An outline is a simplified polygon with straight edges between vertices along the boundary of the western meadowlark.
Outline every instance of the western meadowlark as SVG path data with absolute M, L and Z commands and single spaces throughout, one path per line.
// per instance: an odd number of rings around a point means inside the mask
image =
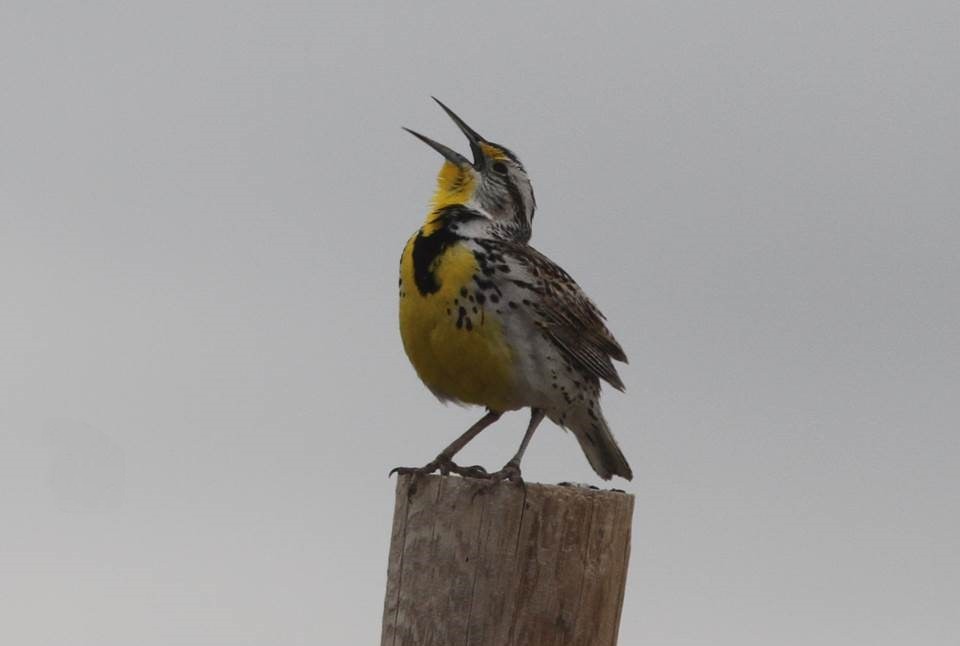
M 484 406 L 488 413 L 424 467 L 395 469 L 407 473 L 453 472 L 469 476 L 520 480 L 520 462 L 532 436 L 544 416 L 573 432 L 593 469 L 605 480 L 617 475 L 630 480 L 633 475 L 600 410 L 600 378 L 622 391 L 624 387 L 611 360 L 626 362 L 624 351 L 604 324 L 604 316 L 563 269 L 528 244 L 536 204 L 530 180 L 518 157 L 506 148 L 486 140 L 438 100 L 434 99 L 467 137 L 473 157 L 472 162 L 450 148 L 412 130 L 405 129 L 445 157 L 427 219 L 408 241 L 400 258 L 399 319 L 403 346 L 420 379 L 440 400 Z M 451 460 L 460 449 L 507 411 L 530 407 L 532 416 L 517 452 L 501 471 L 489 474 L 480 467 L 460 467 Z

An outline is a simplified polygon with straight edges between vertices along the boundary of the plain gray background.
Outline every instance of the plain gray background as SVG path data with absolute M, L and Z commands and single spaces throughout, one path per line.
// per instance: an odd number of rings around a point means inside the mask
M 389 467 L 425 462 L 481 413 L 438 404 L 416 379 L 402 352 L 396 325 L 396 270 L 402 245 L 424 216 L 441 158 L 399 129 L 404 124 L 466 151 L 461 135 L 428 97 L 436 94 L 485 135 L 518 151 L 533 177 L 539 204 L 533 243 L 572 273 L 603 310 L 633 362 L 622 370 L 628 394 L 606 393 L 604 409 L 638 476 L 624 487 L 637 495 L 633 556 L 621 632 L 623 645 L 956 644 L 960 623 L 960 410 L 960 223 L 960 10 L 955 2 L 670 2 L 529 3 L 3 2 L 0 18 L 0 641 L 21 646 L 377 644 L 393 490 Z M 535 439 L 524 465 L 528 480 L 598 482 L 571 437 L 547 425 Z M 526 417 L 513 413 L 476 441 L 464 459 L 498 468 L 516 449 Z

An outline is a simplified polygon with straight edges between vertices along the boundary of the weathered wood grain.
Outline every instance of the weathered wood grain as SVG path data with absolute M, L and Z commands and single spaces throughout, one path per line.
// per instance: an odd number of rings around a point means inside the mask
M 419 477 L 411 491 L 411 475 L 398 478 L 383 621 L 381 646 L 616 646 L 629 555 L 633 496 L 624 493 L 565 486 L 500 484 L 489 488 L 483 481 L 441 476 Z

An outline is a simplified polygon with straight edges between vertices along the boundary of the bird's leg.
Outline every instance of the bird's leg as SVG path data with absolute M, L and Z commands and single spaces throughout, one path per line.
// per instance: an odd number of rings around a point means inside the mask
M 530 422 L 517 452 L 500 471 L 489 474 L 489 478 L 494 481 L 508 480 L 522 483 L 520 465 L 522 458 L 533 435 L 538 426 L 545 417 L 545 409 L 532 408 Z
M 477 466 L 464 468 L 456 465 L 452 462 L 452 458 L 468 443 L 478 435 L 483 430 L 495 422 L 502 416 L 502 412 L 497 412 L 489 409 L 488 412 L 476 423 L 441 452 L 435 461 L 442 461 L 451 466 L 450 470 L 461 475 L 474 475 L 471 471 L 478 471 L 486 476 L 486 471 L 481 467 Z
M 485 470 L 480 466 L 466 467 L 461 467 L 453 462 L 451 458 L 482 431 L 500 418 L 503 413 L 489 410 L 484 416 L 448 446 L 433 460 L 422 467 L 417 468 L 409 467 L 397 467 L 391 470 L 390 473 L 422 475 L 433 473 L 438 471 L 443 475 L 454 473 L 467 477 L 483 477 L 487 475 Z

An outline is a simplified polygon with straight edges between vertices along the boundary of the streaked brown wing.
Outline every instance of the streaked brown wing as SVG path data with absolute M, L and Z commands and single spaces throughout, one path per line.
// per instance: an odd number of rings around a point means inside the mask
M 570 276 L 560 267 L 546 256 L 530 246 L 514 243 L 497 241 L 495 245 L 499 253 L 510 258 L 513 264 L 524 268 L 524 276 L 505 278 L 520 288 L 531 292 L 530 305 L 542 331 L 563 353 L 567 358 L 587 373 L 603 379 L 619 390 L 624 390 L 624 385 L 611 360 L 627 362 L 625 353 L 605 324 L 605 317 Z

